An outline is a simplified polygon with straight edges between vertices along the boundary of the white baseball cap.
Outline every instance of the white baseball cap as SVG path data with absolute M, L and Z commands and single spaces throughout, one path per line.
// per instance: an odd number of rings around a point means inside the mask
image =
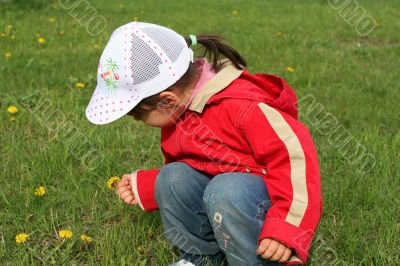
M 188 46 L 183 36 L 168 28 L 153 24 L 141 22 L 131 22 L 116 29 L 111 36 L 101 56 L 98 67 L 97 80 L 97 85 L 90 101 L 86 109 L 86 116 L 91 123 L 98 124 L 106 124 L 116 120 L 126 114 L 138 104 L 142 99 L 160 92 L 166 89 L 178 81 L 187 70 L 190 62 L 193 62 L 193 51 Z

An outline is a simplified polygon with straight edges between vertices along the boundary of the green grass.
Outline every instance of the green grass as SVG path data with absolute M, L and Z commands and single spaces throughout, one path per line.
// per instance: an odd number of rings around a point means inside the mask
M 91 5 L 107 20 L 107 27 L 99 36 L 93 37 L 56 1 L 21 1 L 0 1 L 0 31 L 6 36 L 0 37 L 0 163 L 0 265 L 50 264 L 93 265 L 166 265 L 176 257 L 162 235 L 161 223 L 158 212 L 145 213 L 136 208 L 125 206 L 106 186 L 107 178 L 137 169 L 161 167 L 163 159 L 159 146 L 159 131 L 126 118 L 102 127 L 92 125 L 85 118 L 84 111 L 96 82 L 97 61 L 113 29 L 134 19 L 168 26 L 184 35 L 204 32 L 221 34 L 248 59 L 250 72 L 274 73 L 283 77 L 295 88 L 299 99 L 311 94 L 323 107 L 325 113 L 331 113 L 354 140 L 364 146 L 377 159 L 373 170 L 364 175 L 359 174 L 360 165 L 350 163 L 340 152 L 332 135 L 322 134 L 312 113 L 301 111 L 301 119 L 311 130 L 319 155 L 323 189 L 324 209 L 310 257 L 310 265 L 320 265 L 328 262 L 327 253 L 337 257 L 343 265 L 399 265 L 400 207 L 399 149 L 400 145 L 399 88 L 400 23 L 398 19 L 399 1 L 358 1 L 379 24 L 368 37 L 361 37 L 325 1 L 167 1 L 90 1 Z M 67 228 L 74 232 L 73 238 L 66 241 L 57 240 L 56 231 Z M 20 231 L 30 234 L 29 242 L 18 246 L 13 239 Z M 79 235 L 84 233 L 93 237 L 94 241 L 86 247 L 79 239 Z M 47 191 L 44 197 L 35 197 L 33 191 L 40 185 L 45 186 Z M 19 110 L 13 122 L 7 111 L 9 105 L 16 105 Z M 84 159 L 89 150 L 99 155 L 94 162 Z M 80 90 L 75 88 L 75 82 L 84 82 L 86 87 Z M 47 42 L 39 45 L 37 36 L 43 36 Z M 296 69 L 293 73 L 286 72 L 287 65 Z M 5 52 L 11 52 L 11 58 L 5 59 Z M 49 17 L 55 17 L 55 22 L 49 23 Z

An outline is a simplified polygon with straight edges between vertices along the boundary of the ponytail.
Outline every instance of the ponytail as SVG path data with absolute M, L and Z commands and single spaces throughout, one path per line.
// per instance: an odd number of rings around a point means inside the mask
M 200 57 L 208 57 L 212 63 L 212 68 L 216 71 L 220 70 L 221 65 L 217 64 L 221 54 L 230 60 L 237 69 L 244 69 L 247 65 L 245 59 L 233 48 L 229 45 L 225 43 L 224 37 L 217 35 L 213 35 L 201 34 L 197 36 L 197 43 L 201 44 L 204 49 L 204 53 Z M 185 39 L 189 47 L 192 45 L 192 41 L 189 36 L 185 38 Z

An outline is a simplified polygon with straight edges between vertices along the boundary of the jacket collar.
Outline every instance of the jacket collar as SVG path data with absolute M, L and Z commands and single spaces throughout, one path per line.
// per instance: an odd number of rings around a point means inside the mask
M 238 70 L 232 63 L 229 59 L 224 59 L 217 62 L 222 65 L 222 69 L 219 70 L 212 79 L 208 81 L 194 98 L 188 108 L 189 109 L 201 113 L 210 98 L 215 94 L 227 87 L 229 84 L 240 76 L 244 70 Z

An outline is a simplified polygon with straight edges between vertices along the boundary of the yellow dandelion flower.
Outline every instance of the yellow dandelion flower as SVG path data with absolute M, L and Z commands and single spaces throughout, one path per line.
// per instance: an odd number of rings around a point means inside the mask
M 88 242 L 88 243 L 92 242 L 92 238 L 91 237 L 84 234 L 80 236 L 80 239 L 84 242 Z
M 5 37 L 7 35 L 5 33 L 1 32 L 0 33 L 0 37 Z
M 60 35 L 64 35 L 65 33 L 65 31 L 64 30 L 60 30 L 59 33 Z
M 56 21 L 54 17 L 50 17 L 48 20 L 49 23 L 54 23 Z
M 17 234 L 15 237 L 15 239 L 16 243 L 20 244 L 24 243 L 29 239 L 29 235 L 25 233 L 19 233 L 21 234 Z
M 120 180 L 120 178 L 116 176 L 113 176 L 112 178 L 111 176 L 107 182 L 107 187 L 112 190 L 114 190 L 115 189 L 117 184 Z
M 76 88 L 81 89 L 85 88 L 85 84 L 81 82 L 77 82 L 75 85 Z
M 94 44 L 93 46 L 95 49 L 99 49 L 99 45 L 98 44 Z
M 11 30 L 13 26 L 11 25 L 7 25 L 7 29 L 10 30 Z
M 10 38 L 10 39 L 14 40 L 16 37 L 15 35 L 11 35 Z
M 44 44 L 46 41 L 44 37 L 40 37 L 39 36 L 38 41 L 40 44 Z
M 14 114 L 18 112 L 18 108 L 15 106 L 12 105 L 7 108 L 7 112 L 11 114 Z
M 144 254 L 145 250 L 145 248 L 141 245 L 140 245 L 136 247 L 136 251 L 140 254 Z
M 43 196 L 46 192 L 46 191 L 44 186 L 38 186 L 40 187 L 36 188 L 34 194 L 37 196 Z
M 238 11 L 237 10 L 233 10 L 232 13 L 233 16 L 237 16 L 238 15 Z
M 12 57 L 12 53 L 10 52 L 6 52 L 4 55 L 5 59 L 7 60 L 11 58 Z
M 295 69 L 293 67 L 289 66 L 285 69 L 290 73 L 291 73 L 295 71 Z
M 60 230 L 58 233 L 59 237 L 62 238 L 66 239 L 71 238 L 73 234 L 72 231 L 68 230 Z

